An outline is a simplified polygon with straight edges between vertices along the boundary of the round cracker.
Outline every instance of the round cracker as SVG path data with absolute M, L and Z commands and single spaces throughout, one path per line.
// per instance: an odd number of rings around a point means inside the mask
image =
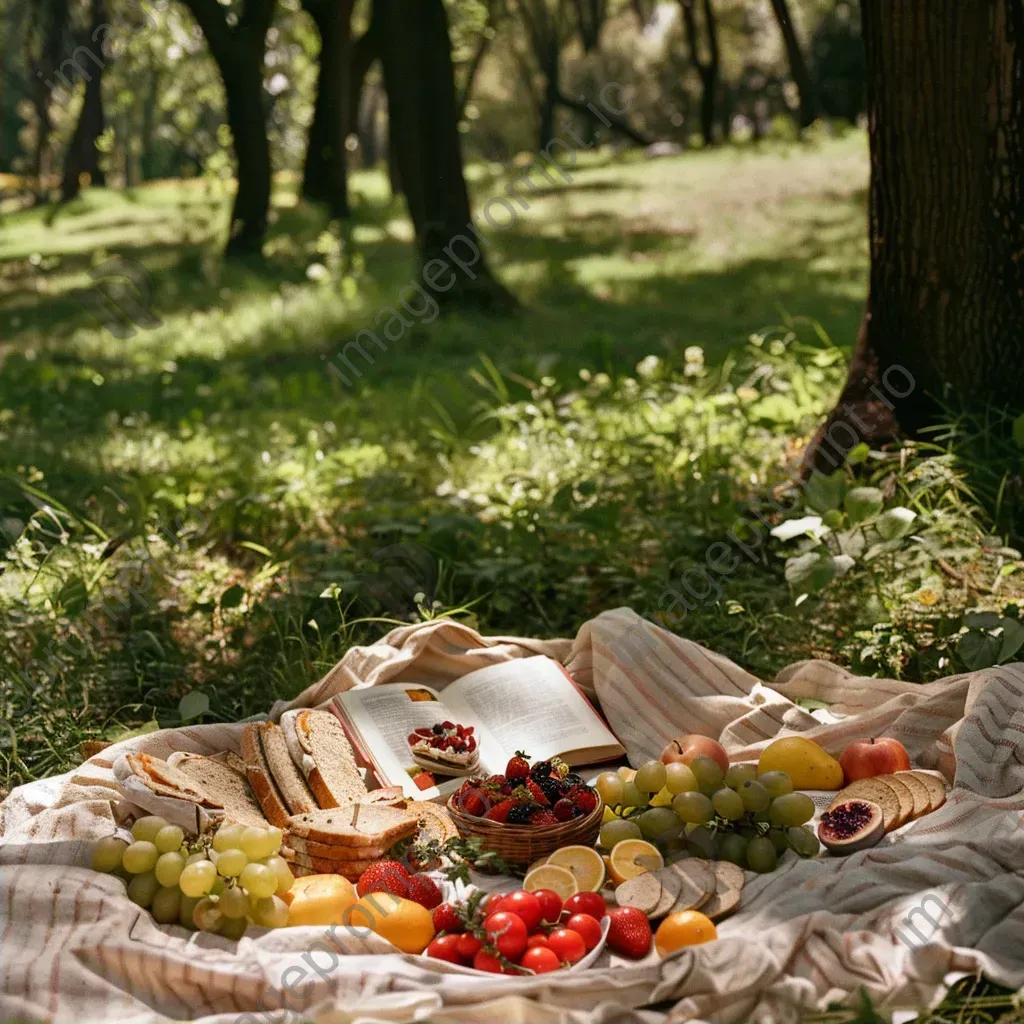
M 703 906 L 717 892 L 717 881 L 714 868 L 710 861 L 691 857 L 673 864 L 668 870 L 675 872 L 681 878 L 681 886 L 679 895 L 669 912 L 676 912 L 697 909 Z
M 832 809 L 839 804 L 852 799 L 864 799 L 878 804 L 883 813 L 884 830 L 889 831 L 898 826 L 901 813 L 900 803 L 895 788 L 888 786 L 874 778 L 868 778 L 855 781 L 837 793 L 828 810 Z
M 717 888 L 715 892 L 701 908 L 701 912 L 713 920 L 723 917 L 739 905 L 745 880 L 744 870 L 735 864 L 725 861 L 719 861 L 714 864 Z
M 928 788 L 909 771 L 901 771 L 893 776 L 910 790 L 913 800 L 912 818 L 915 820 L 930 811 L 930 800 Z
M 665 894 L 665 888 L 656 872 L 645 872 L 620 884 L 615 891 L 616 902 L 621 906 L 633 907 L 650 917 L 661 903 Z
M 893 775 L 882 775 L 875 779 L 895 790 L 900 807 L 900 818 L 893 828 L 900 828 L 914 817 L 914 797 L 909 787 Z
M 914 770 L 909 773 L 927 788 L 930 802 L 929 812 L 935 811 L 944 804 L 946 797 L 946 783 L 940 775 L 920 770 Z
M 670 912 L 679 898 L 682 890 L 683 882 L 682 877 L 677 873 L 671 870 L 659 870 L 658 876 L 662 886 L 662 897 L 657 906 L 649 916 L 653 919 L 662 918 Z

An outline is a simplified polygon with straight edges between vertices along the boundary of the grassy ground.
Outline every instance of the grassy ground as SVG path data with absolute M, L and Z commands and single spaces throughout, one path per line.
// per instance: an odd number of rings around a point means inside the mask
M 355 226 L 340 234 L 295 200 L 293 183 L 279 182 L 266 269 L 223 267 L 217 255 L 226 197 L 205 182 L 155 184 L 128 195 L 89 192 L 69 208 L 13 214 L 0 224 L 0 524 L 7 552 L 0 577 L 0 789 L 77 762 L 84 742 L 193 719 L 227 719 L 262 711 L 313 681 L 353 643 L 375 640 L 393 624 L 453 613 L 490 632 L 566 636 L 599 610 L 625 603 L 767 676 L 793 659 L 822 655 L 869 673 L 927 679 L 1015 654 L 1019 557 L 994 534 L 988 512 L 1001 481 L 997 474 L 979 498 L 958 454 L 964 440 L 866 456 L 849 475 L 792 494 L 790 510 L 761 512 L 769 524 L 816 514 L 833 528 L 824 539 L 771 540 L 751 507 L 788 480 L 802 444 L 834 398 L 863 305 L 866 277 L 864 136 L 798 146 L 735 150 L 654 161 L 593 156 L 537 191 L 511 228 L 491 233 L 492 262 L 527 309 L 509 320 L 411 313 L 404 334 L 343 382 L 326 369 L 355 331 L 386 319 L 412 274 L 408 224 L 379 173 L 354 177 Z M 93 277 L 116 254 L 145 267 L 152 291 L 130 337 L 96 326 Z M 904 537 L 839 492 L 855 485 L 876 487 L 879 503 L 917 515 Z M 955 1000 L 930 1020 L 996 1020 L 974 992 L 967 1011 Z M 477 204 L 505 189 L 500 168 L 471 168 Z M 725 572 L 711 567 L 728 537 L 751 553 Z

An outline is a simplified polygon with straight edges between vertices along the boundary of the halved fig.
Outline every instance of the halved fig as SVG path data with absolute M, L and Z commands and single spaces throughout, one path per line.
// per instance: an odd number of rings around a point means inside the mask
M 884 833 L 884 817 L 881 807 L 874 802 L 862 799 L 851 799 L 838 804 L 823 814 L 818 826 L 817 834 L 823 845 L 831 852 L 838 855 L 847 855 L 869 848 L 877 843 Z

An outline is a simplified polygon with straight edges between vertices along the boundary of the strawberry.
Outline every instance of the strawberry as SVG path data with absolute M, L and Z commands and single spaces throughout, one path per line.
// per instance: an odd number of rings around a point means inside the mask
M 524 779 L 530 776 L 530 766 L 527 754 L 521 751 L 517 751 L 515 755 L 507 764 L 505 774 L 507 779 Z
M 597 794 L 593 790 L 586 786 L 575 786 L 568 792 L 567 797 L 574 806 L 585 813 L 589 813 L 596 809 L 598 802 Z
M 652 933 L 649 921 L 642 911 L 634 907 L 618 907 L 607 912 L 611 923 L 607 938 L 607 944 L 616 953 L 634 959 L 639 959 L 647 955 L 651 947 Z
M 558 821 L 562 822 L 570 820 L 573 816 L 574 805 L 567 799 L 564 798 L 557 801 L 553 808 L 554 815 Z
M 505 823 L 511 810 L 519 804 L 515 799 L 505 799 L 491 808 L 485 815 L 485 818 L 500 823 Z
M 459 797 L 459 801 L 462 809 L 465 813 L 476 816 L 484 816 L 488 808 L 488 802 L 485 798 L 485 794 L 481 790 L 472 789 L 465 792 L 460 792 Z
M 381 860 L 370 866 L 360 877 L 357 888 L 359 895 L 363 896 L 377 892 L 387 892 L 401 898 L 409 898 L 409 874 L 403 866 L 394 860 Z
M 530 818 L 530 824 L 538 826 L 542 826 L 559 824 L 561 821 L 553 811 L 547 808 L 539 808 L 533 812 Z
M 432 918 L 434 927 L 437 932 L 460 933 L 465 932 L 465 926 L 456 909 L 452 904 L 442 903 L 433 910 Z
M 532 797 L 534 801 L 544 807 L 550 806 L 550 802 L 541 787 L 533 779 L 528 777 L 525 783 L 525 787 Z
M 443 899 L 441 891 L 432 879 L 425 875 L 419 874 L 413 876 L 408 882 L 408 897 L 411 901 L 420 905 L 426 909 L 432 910 L 440 905 Z

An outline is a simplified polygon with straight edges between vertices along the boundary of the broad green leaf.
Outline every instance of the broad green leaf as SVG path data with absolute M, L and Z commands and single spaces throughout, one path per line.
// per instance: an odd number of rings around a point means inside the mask
M 973 671 L 990 667 L 996 664 L 1000 650 L 1001 644 L 999 639 L 978 630 L 971 630 L 959 639 L 957 646 L 957 652 L 967 668 Z
M 830 532 L 829 528 L 823 525 L 822 519 L 817 516 L 808 516 L 785 521 L 771 529 L 771 535 L 782 541 L 787 541 L 800 536 L 809 536 L 817 540 Z
M 210 701 L 206 694 L 198 690 L 193 690 L 183 696 L 179 703 L 179 713 L 183 721 L 188 721 L 200 717 L 210 709 Z
M 882 511 L 884 500 L 881 489 L 870 487 L 858 487 L 850 490 L 845 498 L 845 506 L 851 525 L 863 522 L 875 516 Z
M 825 512 L 822 518 L 824 523 L 833 530 L 839 529 L 843 525 L 844 515 L 839 509 L 833 509 Z
M 999 652 L 998 661 L 1001 665 L 1013 658 L 1024 644 L 1024 624 L 1015 619 L 1004 618 L 1001 620 L 1002 630 L 1001 638 L 1002 644 Z
M 914 521 L 917 517 L 916 513 L 903 507 L 896 507 L 886 511 L 877 518 L 875 525 L 883 540 L 893 540 L 901 538 L 910 533 Z
M 827 476 L 815 470 L 810 475 L 804 485 L 805 500 L 808 507 L 820 513 L 841 507 L 845 485 L 845 477 L 840 471 Z
M 854 447 L 847 455 L 846 460 L 849 465 L 857 465 L 866 462 L 870 454 L 870 448 L 865 442 L 861 442 Z
M 245 597 L 246 591 L 241 585 L 235 584 L 223 592 L 220 598 L 220 606 L 222 610 L 236 608 L 241 604 Z
M 72 576 L 66 580 L 57 595 L 56 602 L 68 617 L 75 617 L 85 610 L 88 605 L 89 598 L 87 586 L 81 576 Z
M 836 570 L 832 556 L 813 551 L 787 560 L 785 566 L 785 578 L 792 588 L 800 594 L 812 593 L 822 589 L 833 579 Z
M 1015 442 L 1019 447 L 1024 448 L 1024 412 L 1014 420 L 1012 428 L 1012 435 Z
M 963 625 L 970 629 L 979 630 L 986 630 L 993 629 L 1000 625 L 1002 620 L 999 615 L 993 612 L 969 612 L 963 618 Z

